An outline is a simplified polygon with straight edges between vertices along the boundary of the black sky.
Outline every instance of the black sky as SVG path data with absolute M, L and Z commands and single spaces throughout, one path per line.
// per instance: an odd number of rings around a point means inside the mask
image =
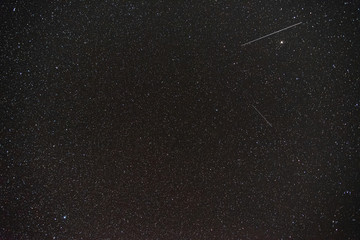
M 360 239 L 359 156 L 360 3 L 356 1 L 159 1 L 51 1 L 5 1 L 0 2 L 1 30 L 0 59 L 1 85 L 0 239 L 301 239 Z M 244 46 L 240 45 L 300 22 L 298 26 Z

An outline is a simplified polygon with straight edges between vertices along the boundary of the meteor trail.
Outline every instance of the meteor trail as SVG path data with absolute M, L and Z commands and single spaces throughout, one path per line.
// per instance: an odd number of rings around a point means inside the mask
M 261 37 L 248 42 L 241 45 L 241 46 L 245 46 L 250 44 L 252 43 L 268 37 L 281 32 L 294 27 L 298 25 L 302 24 L 302 22 L 298 22 L 300 23 L 297 23 L 287 27 L 274 32 Z
M 253 104 L 252 106 L 259 114 L 266 122 L 271 128 L 272 126 L 272 124 L 267 120 L 263 114 L 261 114 L 261 113 Z

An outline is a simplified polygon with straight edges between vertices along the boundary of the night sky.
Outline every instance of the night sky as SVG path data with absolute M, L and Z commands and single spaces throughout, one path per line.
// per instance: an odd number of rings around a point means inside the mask
M 0 2 L 1 32 L 0 55 L 1 78 L 0 201 L 0 240 L 33 239 L 82 239 L 86 240 L 151 239 L 360 239 L 360 177 L 359 130 L 360 114 L 360 1 L 297 1 L 293 0 L 231 1 L 212 0 L 154 1 L 91 1 L 83 0 L 25 1 L 5 0 Z M 273 35 L 245 44 L 272 33 Z

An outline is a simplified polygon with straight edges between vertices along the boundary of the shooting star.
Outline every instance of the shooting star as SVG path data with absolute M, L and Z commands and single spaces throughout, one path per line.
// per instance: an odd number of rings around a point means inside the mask
M 263 114 L 261 114 L 261 113 L 252 103 L 252 106 L 259 114 L 266 122 L 271 128 L 272 126 L 272 124 L 267 120 Z
M 273 35 L 289 29 L 301 24 L 302 24 L 302 22 L 298 22 L 300 23 L 297 23 L 287 27 L 274 32 L 261 37 L 248 42 L 241 45 L 242 47 L 248 45 L 252 43 L 260 40 L 271 36 Z

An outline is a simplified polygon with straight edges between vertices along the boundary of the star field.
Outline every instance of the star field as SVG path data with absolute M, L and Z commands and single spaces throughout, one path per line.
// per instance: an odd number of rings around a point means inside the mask
M 0 2 L 1 30 L 0 58 L 1 74 L 0 240 L 27 239 L 289 239 L 360 239 L 359 152 L 360 4 L 356 1 L 187 1 L 52 1 L 4 1 Z M 245 44 L 274 32 L 271 36 Z M 275 32 L 292 25 L 297 25 L 280 32 Z

